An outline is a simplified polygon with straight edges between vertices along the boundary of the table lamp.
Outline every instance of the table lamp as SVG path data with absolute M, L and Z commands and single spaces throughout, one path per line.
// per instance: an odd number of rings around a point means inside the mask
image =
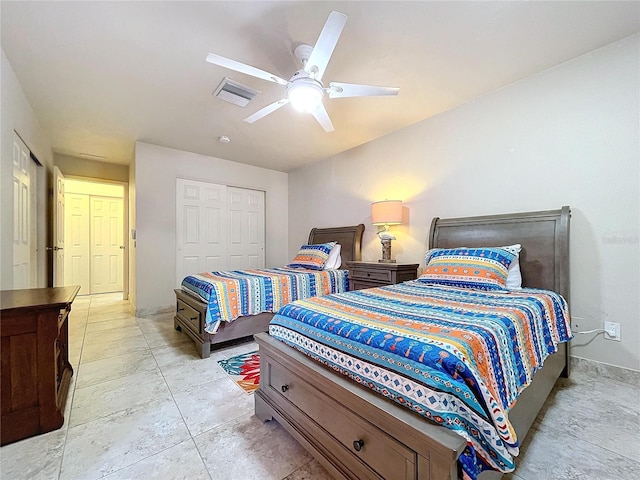
M 377 233 L 381 241 L 382 247 L 382 259 L 378 260 L 381 263 L 393 263 L 396 261 L 391 259 L 391 240 L 396 238 L 389 233 L 389 225 L 397 225 L 402 223 L 402 201 L 398 200 L 385 200 L 383 201 L 375 202 L 371 204 L 372 222 L 373 225 L 381 225 L 384 227 Z

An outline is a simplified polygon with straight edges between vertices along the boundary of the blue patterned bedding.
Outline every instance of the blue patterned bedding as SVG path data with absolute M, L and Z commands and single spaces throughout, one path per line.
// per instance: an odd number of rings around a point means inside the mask
M 472 289 L 429 285 L 418 281 L 298 301 L 284 306 L 271 321 L 269 334 L 324 364 L 438 424 L 455 431 L 466 439 L 467 447 L 459 459 L 461 478 L 475 479 L 486 468 L 508 473 L 514 469 L 514 458 L 518 453 L 518 440 L 507 415 L 520 393 L 529 384 L 548 356 L 556 352 L 560 343 L 571 339 L 569 314 L 565 300 L 554 292 L 530 289 L 508 292 L 489 292 Z
M 283 267 L 271 269 L 209 272 L 185 277 L 181 285 L 183 289 L 193 293 L 208 304 L 205 322 L 205 331 L 213 334 L 217 332 L 222 321 L 231 322 L 240 316 L 253 315 L 265 312 L 276 312 L 282 306 L 292 301 L 310 297 L 348 291 L 348 270 L 308 270 Z

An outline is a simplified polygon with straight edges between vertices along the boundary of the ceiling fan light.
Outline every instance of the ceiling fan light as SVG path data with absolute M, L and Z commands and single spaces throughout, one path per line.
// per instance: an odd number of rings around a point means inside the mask
M 287 97 L 295 109 L 302 112 L 313 112 L 319 105 L 321 103 L 324 91 L 321 84 L 315 80 L 310 78 L 301 78 L 292 82 L 287 89 Z

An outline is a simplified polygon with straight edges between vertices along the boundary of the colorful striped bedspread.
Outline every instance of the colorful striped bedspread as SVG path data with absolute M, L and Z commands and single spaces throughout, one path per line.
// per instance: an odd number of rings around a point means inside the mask
M 543 290 L 525 289 L 515 292 L 490 292 L 461 288 L 435 286 L 415 281 L 392 286 L 362 290 L 293 302 L 283 307 L 271 321 L 270 334 L 326 365 L 425 417 L 462 435 L 468 445 L 458 460 L 462 477 L 475 479 L 482 470 L 491 469 L 507 472 L 514 470 L 514 458 L 518 453 L 518 440 L 507 415 L 520 393 L 529 384 L 547 356 L 557 351 L 559 343 L 570 340 L 570 320 L 566 302 L 559 294 Z
M 222 321 L 232 321 L 241 316 L 254 315 L 265 312 L 275 312 L 284 305 L 295 300 L 333 293 L 348 292 L 348 270 L 327 270 L 319 271 L 302 269 L 282 268 L 271 269 L 209 272 L 185 277 L 182 283 L 182 288 L 196 294 L 208 304 L 205 326 L 205 331 L 213 334 L 217 332 Z

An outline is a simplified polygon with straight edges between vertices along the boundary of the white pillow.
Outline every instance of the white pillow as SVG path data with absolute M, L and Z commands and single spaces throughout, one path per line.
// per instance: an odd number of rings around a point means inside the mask
M 341 244 L 336 244 L 331 250 L 327 259 L 324 265 L 323 269 L 336 269 L 340 268 L 341 264 Z
M 511 263 L 508 270 L 508 275 L 506 281 L 506 288 L 510 290 L 518 290 L 522 288 L 522 278 L 520 269 L 519 264 L 519 254 L 521 250 L 521 243 L 512 245 L 500 247 L 516 255 L 516 257 Z

